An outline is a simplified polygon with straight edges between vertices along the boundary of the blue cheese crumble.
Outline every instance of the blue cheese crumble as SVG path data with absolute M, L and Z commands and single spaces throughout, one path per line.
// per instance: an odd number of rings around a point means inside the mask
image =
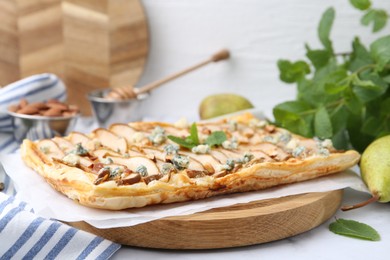
M 70 153 L 78 155 L 86 155 L 88 154 L 88 150 L 83 147 L 81 143 L 77 143 L 76 146 L 76 148 L 74 150 L 70 151 Z
M 237 149 L 238 147 L 238 141 L 236 137 L 232 137 L 231 140 L 226 140 L 222 143 L 222 147 L 225 149 L 230 150 Z
M 75 166 L 79 164 L 80 162 L 80 157 L 77 155 L 73 153 L 70 153 L 66 155 L 61 159 L 65 162 L 70 165 Z
M 262 129 L 269 124 L 268 123 L 268 122 L 264 120 L 255 119 L 251 119 L 249 123 L 249 126 L 253 128 L 257 128 Z
M 226 164 L 221 165 L 221 169 L 224 170 L 229 171 L 233 170 L 233 169 L 235 165 L 235 160 L 233 159 L 227 159 L 225 163 Z
M 113 160 L 109 157 L 105 158 L 104 158 L 100 161 L 104 164 L 112 164 L 113 162 Z
M 164 175 L 166 175 L 175 170 L 175 166 L 174 168 L 173 164 L 169 163 L 164 163 L 163 165 L 162 163 L 161 172 Z
M 192 148 L 191 151 L 196 154 L 205 154 L 209 153 L 211 149 L 209 145 L 205 144 L 207 145 L 199 145 Z
M 144 177 L 148 175 L 148 172 L 146 166 L 142 165 L 139 165 L 135 170 L 135 172 L 139 173 L 142 177 Z
M 189 157 L 176 154 L 172 159 L 172 162 L 175 168 L 179 170 L 183 170 L 187 168 L 188 168 L 190 162 Z
M 149 135 L 149 139 L 153 144 L 154 145 L 159 145 L 165 142 L 167 138 L 165 134 L 165 129 L 159 126 L 156 126 L 153 130 L 150 136 Z
M 163 149 L 164 149 L 164 152 L 168 155 L 172 155 L 177 154 L 179 150 L 179 146 L 175 144 L 168 144 L 166 145 L 165 145 Z
M 124 172 L 123 168 L 118 167 L 114 168 L 116 169 L 110 170 L 110 174 L 109 177 L 112 178 L 113 178 L 119 175 Z
M 229 130 L 233 132 L 233 131 L 237 131 L 238 129 L 238 124 L 236 120 L 229 120 L 228 122 L 229 126 Z
M 301 157 L 305 155 L 306 147 L 302 146 L 298 146 L 293 150 L 292 155 L 295 157 Z

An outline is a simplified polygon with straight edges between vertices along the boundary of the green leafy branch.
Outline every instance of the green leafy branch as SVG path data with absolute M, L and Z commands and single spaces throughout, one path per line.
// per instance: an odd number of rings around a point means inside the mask
M 284 102 L 276 106 L 273 111 L 276 124 L 299 134 L 309 137 L 331 138 L 337 148 L 343 149 L 352 147 L 362 152 L 366 146 L 376 138 L 390 133 L 390 35 L 379 38 L 370 44 L 368 48 L 363 45 L 357 36 L 353 39 L 351 52 L 339 54 L 335 53 L 330 35 L 335 17 L 335 12 L 334 8 L 328 8 L 322 15 L 318 28 L 318 36 L 323 47 L 319 49 L 313 49 L 306 43 L 306 59 L 297 61 L 279 60 L 277 64 L 280 72 L 280 78 L 283 82 L 296 84 L 298 90 L 296 100 Z M 374 31 L 378 31 L 386 25 L 387 15 L 379 17 L 386 17 L 385 22 L 376 16 L 384 10 L 372 9 L 370 0 L 349 0 L 355 7 L 367 12 L 364 16 L 375 11 L 375 18 L 370 18 L 369 23 L 365 22 L 368 18 L 362 19 L 363 24 L 373 23 Z
M 196 123 L 192 123 L 190 130 L 190 135 L 184 138 L 176 137 L 178 136 L 169 135 L 167 138 L 183 147 L 190 149 L 201 144 L 199 140 L 198 133 L 198 131 Z M 204 143 L 212 147 L 219 145 L 221 145 L 223 142 L 227 140 L 226 134 L 222 131 L 214 131 L 207 137 Z

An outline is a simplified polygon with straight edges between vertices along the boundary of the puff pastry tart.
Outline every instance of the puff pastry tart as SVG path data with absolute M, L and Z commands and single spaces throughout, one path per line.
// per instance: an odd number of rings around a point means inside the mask
M 295 135 L 284 129 L 276 127 L 256 118 L 250 112 L 216 122 L 200 122 L 191 126 L 184 124 L 170 124 L 158 122 L 135 122 L 127 124 L 113 124 L 107 129 L 99 128 L 88 134 L 73 132 L 65 137 L 58 137 L 36 141 L 24 140 L 21 151 L 24 162 L 42 176 L 53 188 L 85 206 L 114 210 L 201 199 L 217 195 L 258 190 L 280 185 L 299 182 L 339 172 L 356 164 L 361 156 L 355 151 L 338 151 L 334 149 L 330 140 L 310 139 Z

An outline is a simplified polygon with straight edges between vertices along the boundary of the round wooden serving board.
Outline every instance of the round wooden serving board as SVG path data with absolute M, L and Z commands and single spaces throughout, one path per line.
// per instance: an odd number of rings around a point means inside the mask
M 249 203 L 214 209 L 189 215 L 169 217 L 134 226 L 108 229 L 98 229 L 84 222 L 77 222 L 67 223 L 75 227 L 124 245 L 152 248 L 171 249 L 209 249 L 235 247 L 264 243 L 289 237 L 302 233 L 318 226 L 330 218 L 340 206 L 342 195 L 342 190 L 317 193 L 310 193 L 266 200 L 262 200 Z

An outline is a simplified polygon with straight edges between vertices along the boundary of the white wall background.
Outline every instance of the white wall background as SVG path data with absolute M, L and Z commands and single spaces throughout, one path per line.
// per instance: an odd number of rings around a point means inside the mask
M 231 58 L 226 62 L 212 64 L 154 90 L 151 97 L 145 104 L 145 113 L 153 118 L 179 118 L 184 115 L 197 120 L 199 103 L 205 96 L 216 93 L 238 93 L 246 97 L 258 108 L 264 111 L 267 116 L 272 117 L 272 109 L 276 104 L 295 98 L 295 85 L 287 85 L 280 81 L 276 63 L 278 59 L 288 59 L 295 60 L 304 58 L 305 52 L 304 43 L 308 43 L 313 48 L 321 47 L 317 34 L 317 26 L 322 14 L 328 7 L 333 6 L 336 10 L 336 17 L 331 36 L 336 52 L 350 51 L 352 39 L 358 34 L 363 43 L 369 44 L 380 35 L 390 34 L 390 24 L 381 33 L 373 35 L 370 28 L 361 26 L 359 21 L 363 13 L 350 6 L 349 0 L 275 0 L 271 1 L 263 0 L 142 0 L 149 23 L 151 44 L 147 64 L 143 75 L 138 85 L 142 85 L 169 75 L 203 60 L 222 48 L 228 48 L 231 52 Z M 373 7 L 385 8 L 390 14 L 390 0 L 373 0 Z

